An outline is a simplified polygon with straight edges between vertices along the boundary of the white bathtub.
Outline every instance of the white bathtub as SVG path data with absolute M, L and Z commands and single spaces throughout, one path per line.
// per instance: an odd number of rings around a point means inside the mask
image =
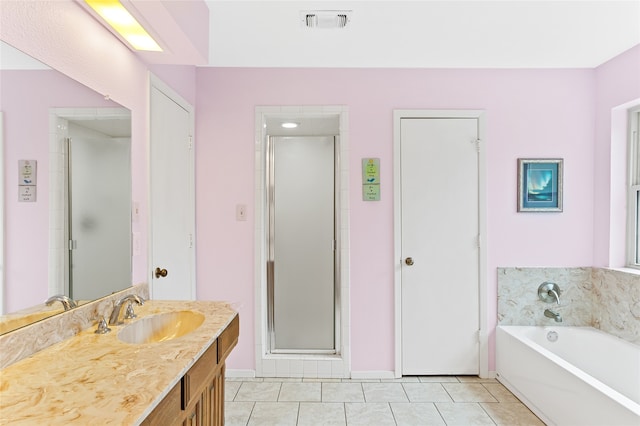
M 498 326 L 496 334 L 496 368 L 499 380 L 547 424 L 563 426 L 585 426 L 589 425 L 608 426 L 628 425 L 640 426 L 640 346 L 628 342 L 590 327 L 545 327 L 523 326 Z M 555 342 L 548 339 L 549 333 L 558 338 Z

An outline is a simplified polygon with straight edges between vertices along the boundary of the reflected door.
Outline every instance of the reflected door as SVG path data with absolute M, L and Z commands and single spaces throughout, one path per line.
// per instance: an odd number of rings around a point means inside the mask
M 269 309 L 272 353 L 335 353 L 335 143 L 335 137 L 273 137 L 269 139 L 270 162 L 269 184 L 270 226 L 269 238 L 270 254 L 268 277 Z
M 70 297 L 77 300 L 92 300 L 122 289 L 131 285 L 131 204 L 130 139 L 84 134 L 81 128 L 70 123 L 68 146 L 69 246 L 69 277 Z

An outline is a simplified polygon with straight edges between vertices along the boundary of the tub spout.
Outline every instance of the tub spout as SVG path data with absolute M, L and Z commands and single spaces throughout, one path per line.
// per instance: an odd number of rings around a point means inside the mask
M 562 322 L 562 318 L 560 314 L 556 312 L 547 309 L 544 311 L 544 315 L 549 318 L 551 318 L 555 320 L 555 322 Z

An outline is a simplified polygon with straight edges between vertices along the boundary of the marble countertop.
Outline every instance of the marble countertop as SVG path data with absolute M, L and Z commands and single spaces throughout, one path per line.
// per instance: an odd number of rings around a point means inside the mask
M 192 310 L 206 315 L 203 324 L 191 333 L 168 341 L 144 344 L 129 344 L 119 341 L 116 334 L 125 326 L 110 326 L 111 332 L 103 335 L 95 334 L 95 326 L 5 368 L 0 371 L 0 424 L 23 425 L 43 424 L 52 425 L 75 423 L 80 424 L 138 424 L 147 416 L 223 331 L 237 314 L 226 302 L 184 301 L 149 301 L 141 306 L 136 306 L 137 320 L 153 314 L 182 310 Z

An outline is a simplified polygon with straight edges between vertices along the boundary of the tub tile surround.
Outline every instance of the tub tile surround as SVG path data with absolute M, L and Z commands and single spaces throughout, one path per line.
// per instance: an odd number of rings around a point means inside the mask
M 581 267 L 577 268 L 498 268 L 498 324 L 503 325 L 521 325 L 544 326 L 548 325 L 569 326 L 591 326 L 633 343 L 640 344 L 640 274 L 619 270 L 603 268 Z M 545 281 L 555 282 L 560 288 L 560 306 L 553 303 L 546 303 L 538 299 L 537 288 Z M 560 324 L 544 316 L 545 309 L 550 309 L 561 314 L 563 320 Z
M 0 336 L 0 369 L 13 364 L 55 344 L 74 336 L 86 329 L 95 325 L 102 316 L 108 318 L 117 299 L 129 294 L 136 294 L 146 299 L 150 298 L 148 285 L 144 283 L 133 286 L 105 297 L 85 304 L 74 309 L 37 322 Z

